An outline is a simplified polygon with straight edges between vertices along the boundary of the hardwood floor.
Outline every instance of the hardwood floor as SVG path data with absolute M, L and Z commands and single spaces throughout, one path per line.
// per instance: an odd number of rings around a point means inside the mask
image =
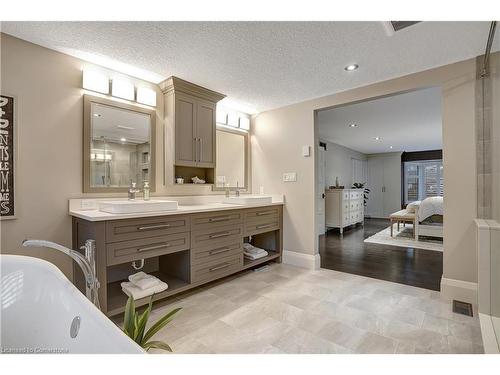
M 364 227 L 359 225 L 345 230 L 343 238 L 340 237 L 338 229 L 333 229 L 321 236 L 319 243 L 321 259 L 321 267 L 323 268 L 385 280 L 428 289 L 439 291 L 443 267 L 443 256 L 441 252 L 368 243 L 363 243 L 364 239 L 391 225 L 388 220 L 380 219 L 365 219 Z

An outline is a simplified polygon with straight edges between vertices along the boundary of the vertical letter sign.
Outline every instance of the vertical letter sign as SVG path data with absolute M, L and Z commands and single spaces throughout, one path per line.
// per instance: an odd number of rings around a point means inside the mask
M 15 218 L 14 195 L 14 168 L 15 152 L 14 148 L 15 144 L 14 139 L 14 98 L 0 94 L 0 218 Z

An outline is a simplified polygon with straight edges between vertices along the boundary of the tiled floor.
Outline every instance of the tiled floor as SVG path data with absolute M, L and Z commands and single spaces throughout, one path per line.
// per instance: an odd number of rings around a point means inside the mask
M 272 264 L 267 270 L 246 272 L 180 297 L 154 309 L 152 316 L 152 322 L 171 309 L 178 306 L 183 308 L 170 325 L 154 337 L 170 344 L 175 353 L 483 353 L 479 319 L 451 313 L 451 304 L 441 299 L 439 292 L 324 269 L 311 271 L 280 264 Z

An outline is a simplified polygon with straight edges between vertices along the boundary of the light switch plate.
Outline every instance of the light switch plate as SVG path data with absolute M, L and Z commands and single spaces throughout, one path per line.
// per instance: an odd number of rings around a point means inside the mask
M 305 157 L 309 157 L 310 155 L 310 146 L 306 145 L 304 146 L 302 146 L 302 156 Z
M 296 172 L 286 172 L 288 173 L 283 173 L 283 182 L 296 182 L 297 180 L 297 176 Z

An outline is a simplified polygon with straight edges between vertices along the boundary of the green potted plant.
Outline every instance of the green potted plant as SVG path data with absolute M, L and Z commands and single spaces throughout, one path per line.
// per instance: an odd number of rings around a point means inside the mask
M 170 346 L 164 342 L 160 341 L 149 341 L 153 336 L 167 325 L 182 308 L 176 308 L 165 315 L 154 324 L 146 332 L 145 330 L 152 308 L 153 297 L 152 295 L 149 304 L 146 310 L 140 315 L 136 310 L 134 301 L 132 297 L 128 298 L 125 309 L 124 321 L 122 331 L 144 349 L 147 351 L 152 348 L 160 349 L 171 352 L 173 351 Z
M 362 183 L 356 182 L 357 183 L 353 183 L 352 188 L 359 189 L 363 189 L 363 194 L 364 206 L 366 206 L 368 198 L 368 194 L 370 193 L 370 189 L 364 187 L 366 183 Z

